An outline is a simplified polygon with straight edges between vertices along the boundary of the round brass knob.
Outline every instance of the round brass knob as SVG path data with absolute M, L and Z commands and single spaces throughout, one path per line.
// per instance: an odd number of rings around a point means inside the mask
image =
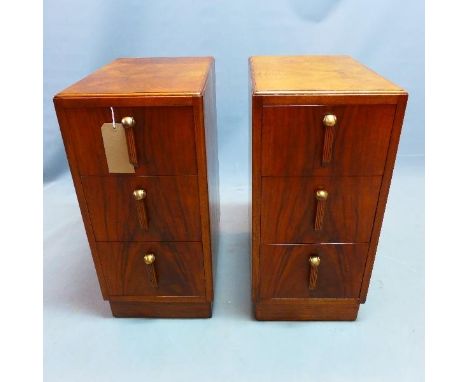
M 146 191 L 142 189 L 138 189 L 133 192 L 134 199 L 138 201 L 146 198 Z
M 318 267 L 320 264 L 320 257 L 316 256 L 311 256 L 309 259 L 309 261 L 311 265 L 311 266 Z
M 335 126 L 337 119 L 336 115 L 330 114 L 328 114 L 324 116 L 323 120 L 323 124 L 328 127 L 332 127 Z
M 328 197 L 328 192 L 325 190 L 317 190 L 316 192 L 316 196 L 317 200 L 326 200 Z
M 155 259 L 155 255 L 151 253 L 149 253 L 144 256 L 144 260 L 145 264 L 150 265 L 154 263 Z
M 122 118 L 121 123 L 122 124 L 124 128 L 130 128 L 135 126 L 136 122 L 134 118 L 132 117 L 127 117 L 129 116 Z

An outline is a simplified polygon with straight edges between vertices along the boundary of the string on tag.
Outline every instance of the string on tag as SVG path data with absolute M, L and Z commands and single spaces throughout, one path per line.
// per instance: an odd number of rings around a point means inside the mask
M 110 107 L 111 112 L 112 116 L 112 124 L 114 131 L 116 128 L 115 121 L 115 117 L 113 107 Z

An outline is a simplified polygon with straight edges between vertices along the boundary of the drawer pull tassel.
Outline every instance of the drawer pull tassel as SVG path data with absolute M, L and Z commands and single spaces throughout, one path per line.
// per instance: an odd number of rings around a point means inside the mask
M 149 253 L 144 256 L 144 261 L 146 265 L 147 274 L 149 279 L 150 284 L 155 288 L 158 288 L 158 281 L 156 271 L 155 255 L 153 253 Z
M 335 128 L 337 118 L 334 114 L 329 114 L 324 117 L 323 121 L 324 129 L 325 127 L 324 141 L 322 157 L 322 165 L 326 165 L 330 163 L 332 159 Z
M 324 215 L 325 213 L 326 201 L 328 197 L 328 192 L 325 190 L 319 190 L 317 191 L 316 192 L 316 197 L 317 203 L 315 221 L 314 229 L 317 231 L 322 229 L 323 225 Z
M 135 137 L 133 128 L 136 124 L 135 118 L 131 117 L 124 117 L 121 121 L 122 125 L 125 129 L 125 132 L 129 157 L 131 164 L 136 168 L 138 167 L 138 163 L 136 145 Z
M 317 286 L 318 276 L 318 268 L 320 264 L 320 257 L 316 256 L 311 256 L 309 259 L 310 268 L 309 283 L 309 289 L 311 290 L 315 290 Z
M 146 198 L 146 191 L 142 189 L 138 189 L 133 192 L 134 199 L 135 199 L 138 218 L 139 223 L 141 228 L 145 230 L 149 229 L 148 228 L 148 220 L 147 216 L 145 203 L 144 199 Z

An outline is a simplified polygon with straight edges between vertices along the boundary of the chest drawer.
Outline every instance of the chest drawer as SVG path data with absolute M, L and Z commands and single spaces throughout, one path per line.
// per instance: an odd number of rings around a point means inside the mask
M 271 106 L 263 108 L 262 137 L 262 175 L 267 176 L 292 175 L 302 176 L 315 175 L 379 175 L 383 173 L 395 110 L 395 105 L 350 105 L 348 106 Z
M 380 189 L 381 177 L 263 177 L 262 182 L 261 225 L 262 243 L 312 243 L 335 242 L 368 242 L 370 237 Z M 320 196 L 326 196 L 326 200 L 321 200 Z
M 203 296 L 205 292 L 204 286 L 203 259 L 201 243 L 162 243 L 148 242 L 146 243 L 98 243 L 97 248 L 110 296 Z
M 193 119 L 193 112 L 191 107 L 149 107 L 113 108 L 116 123 L 120 123 L 123 117 L 132 117 L 136 123 L 131 129 L 134 137 L 136 156 L 138 165 L 135 169 L 135 175 L 188 175 L 197 174 L 196 155 Z M 108 175 L 109 173 L 101 131 L 101 126 L 105 123 L 112 123 L 111 107 L 101 108 L 65 109 L 65 116 L 67 120 L 71 143 L 77 159 L 80 175 Z
M 94 234 L 97 241 L 196 241 L 201 240 L 198 184 L 196 176 L 168 176 L 150 177 L 116 176 L 110 177 L 88 176 L 81 179 Z
M 366 260 L 368 246 L 364 244 L 323 244 L 321 245 L 262 245 L 260 256 L 260 297 L 265 299 L 280 298 L 358 298 Z

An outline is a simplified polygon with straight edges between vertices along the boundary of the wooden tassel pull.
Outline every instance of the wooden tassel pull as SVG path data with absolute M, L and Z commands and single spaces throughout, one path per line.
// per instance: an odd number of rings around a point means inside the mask
M 138 167 L 138 162 L 134 129 L 133 129 L 136 124 L 134 117 L 124 117 L 121 121 L 122 125 L 125 129 L 125 132 L 130 163 L 136 168 Z
M 332 159 L 333 153 L 333 148 L 335 129 L 337 118 L 334 114 L 326 114 L 323 120 L 323 124 L 325 129 L 324 138 L 322 157 L 322 165 L 324 166 L 330 163 Z
M 309 259 L 310 270 L 309 279 L 309 289 L 314 291 L 317 287 L 318 277 L 318 268 L 320 264 L 320 257 L 316 256 L 311 256 Z
M 144 256 L 144 261 L 146 265 L 146 267 L 148 278 L 150 283 L 154 288 L 158 288 L 158 282 L 156 270 L 155 256 L 153 253 L 149 253 Z
M 315 221 L 314 229 L 317 231 L 322 229 L 325 212 L 327 197 L 328 199 L 328 192 L 325 190 L 321 189 L 316 191 L 316 197 L 317 203 Z
M 134 199 L 135 199 L 138 218 L 139 223 L 141 228 L 145 230 L 149 229 L 148 228 L 148 221 L 145 204 L 144 200 L 146 197 L 146 191 L 142 189 L 138 189 L 133 192 Z

